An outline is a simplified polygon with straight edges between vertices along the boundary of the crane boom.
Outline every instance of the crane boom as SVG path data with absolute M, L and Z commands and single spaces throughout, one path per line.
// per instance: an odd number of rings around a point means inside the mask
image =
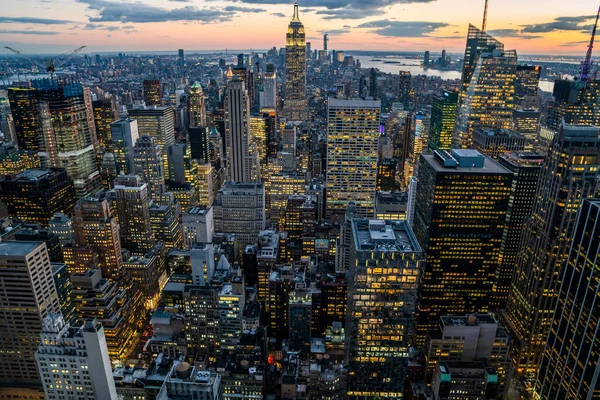
M 34 65 L 35 65 L 39 66 L 40 64 L 32 59 L 28 56 L 15 49 L 8 46 L 4 46 L 4 48 L 19 56 L 20 56 L 29 61 Z
M 88 47 L 86 46 L 82 46 L 70 52 L 65 54 L 67 56 L 66 57 L 57 63 L 54 64 L 54 67 L 59 67 L 63 65 L 70 59 L 75 55 L 77 54 L 86 48 Z
M 490 0 L 486 0 L 485 3 L 484 14 L 482 26 L 482 32 L 486 32 L 487 23 L 488 7 L 488 1 Z
M 592 64 L 592 56 L 595 38 L 598 23 L 600 16 L 600 7 L 599 7 L 591 37 L 586 56 L 585 60 L 582 63 L 582 67 L 580 79 L 583 80 L 587 80 L 591 72 Z

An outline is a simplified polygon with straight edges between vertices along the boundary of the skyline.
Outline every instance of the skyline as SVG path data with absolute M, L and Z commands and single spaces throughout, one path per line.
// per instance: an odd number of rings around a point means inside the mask
M 4 27 L 0 32 L 0 45 L 14 47 L 27 54 L 63 52 L 85 44 L 88 53 L 114 51 L 165 51 L 170 49 L 219 50 L 230 48 L 266 49 L 285 46 L 285 30 L 293 15 L 293 2 L 271 4 L 276 0 L 207 1 L 179 0 L 149 0 L 121 3 L 105 0 L 31 0 L 18 2 L 10 0 L 9 5 L 0 17 Z M 322 49 L 322 34 L 329 32 L 330 49 L 417 52 L 429 50 L 435 53 L 443 50 L 459 53 L 464 52 L 464 42 L 469 23 L 480 27 L 483 16 L 484 0 L 378 0 L 367 2 L 335 0 L 322 7 L 317 0 L 306 0 L 299 3 L 300 15 L 313 49 Z M 515 49 L 522 54 L 585 55 L 598 3 L 590 0 L 570 4 L 555 0 L 545 2 L 536 0 L 524 4 L 517 0 L 490 0 L 487 31 L 504 42 L 508 49 Z

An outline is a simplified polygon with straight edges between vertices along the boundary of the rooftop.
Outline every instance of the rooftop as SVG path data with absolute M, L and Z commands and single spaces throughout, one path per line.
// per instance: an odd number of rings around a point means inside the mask
M 404 253 L 421 252 L 421 249 L 409 225 L 404 221 L 390 221 L 362 219 L 356 219 L 352 221 L 356 249 L 360 251 L 400 252 Z
M 7 256 L 26 256 L 44 243 L 40 242 L 16 241 L 6 241 L 4 242 L 0 242 L 0 257 Z
M 483 155 L 478 150 L 466 149 L 464 150 L 452 150 L 452 154 L 446 151 L 436 151 L 432 154 L 421 154 L 421 156 L 437 173 L 459 173 L 482 174 L 512 174 L 512 172 L 502 166 L 491 158 Z

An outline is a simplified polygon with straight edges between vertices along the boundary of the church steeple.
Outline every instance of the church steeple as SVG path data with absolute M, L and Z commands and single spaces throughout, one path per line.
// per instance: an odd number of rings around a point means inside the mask
M 293 18 L 291 22 L 300 22 L 298 10 L 298 3 L 299 2 L 295 1 L 294 6 L 294 13 Z

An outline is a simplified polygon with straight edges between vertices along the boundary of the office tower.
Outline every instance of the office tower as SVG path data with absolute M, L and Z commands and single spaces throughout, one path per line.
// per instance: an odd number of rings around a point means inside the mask
M 297 134 L 296 127 L 290 124 L 286 124 L 285 128 L 282 131 L 282 151 L 292 154 L 295 158 L 296 154 L 296 148 Z
M 36 224 L 22 224 L 21 226 L 17 226 L 10 240 L 21 241 L 40 242 L 44 242 L 47 248 L 50 261 L 54 263 L 59 262 L 63 262 L 63 257 L 58 236 L 54 234 L 47 229 L 40 229 L 40 226 Z
M 163 100 L 162 84 L 160 80 L 156 79 L 145 79 L 143 83 L 144 101 L 147 106 L 160 106 L 163 104 Z
M 144 108 L 136 108 L 127 110 L 131 119 L 137 120 L 139 136 L 147 135 L 153 138 L 155 143 L 159 145 L 163 156 L 163 170 L 168 171 L 167 147 L 175 143 L 174 129 L 175 129 L 175 115 L 173 107 L 146 107 Z
M 207 127 L 206 117 L 206 113 L 205 96 L 203 92 L 202 87 L 196 80 L 189 90 L 188 104 L 189 122 L 189 126 L 194 128 L 199 127 Z
M 206 163 L 197 165 L 197 179 L 196 190 L 198 205 L 206 207 L 212 206 L 214 201 L 216 192 L 219 187 L 219 183 L 216 182 L 217 174 L 211 163 Z
M 542 67 L 541 66 L 527 65 L 518 65 L 516 70 L 515 91 L 515 98 L 516 104 L 522 104 L 529 97 L 533 97 L 537 96 L 539 89 L 539 84 Z
M 181 69 L 183 69 L 185 65 L 184 49 L 179 49 L 178 52 L 178 64 Z
M 211 155 L 211 147 L 210 136 L 209 132 L 208 127 L 202 126 L 200 127 L 192 127 L 188 128 L 188 132 L 189 144 L 191 151 L 191 157 L 202 162 L 211 162 L 210 153 Z
M 263 79 L 264 94 L 262 94 L 263 97 L 260 101 L 260 105 L 261 109 L 274 109 L 278 108 L 277 93 L 277 76 L 275 66 L 272 64 L 267 64 L 265 73 Z
M 138 341 L 140 328 L 144 321 L 139 317 L 144 313 L 142 292 L 137 288 L 128 290 L 121 285 L 131 282 L 123 282 L 111 281 L 103 276 L 100 269 L 91 269 L 84 273 L 77 273 L 71 274 L 72 290 L 72 295 L 77 321 L 84 322 L 94 318 L 103 326 L 110 359 L 115 363 L 124 361 L 134 349 Z
M 167 149 L 168 167 L 168 171 L 165 171 L 165 176 L 169 177 L 171 181 L 178 183 L 190 183 L 195 185 L 197 172 L 197 161 L 193 160 L 191 154 L 191 149 L 189 144 L 182 142 L 171 145 Z
M 416 318 L 417 342 L 422 344 L 428 330 L 436 327 L 442 315 L 463 315 L 476 312 L 488 313 L 490 302 L 490 295 L 495 285 L 501 245 L 511 189 L 512 173 L 493 160 L 474 150 L 453 150 L 451 154 L 442 150 L 431 154 L 422 154 L 419 167 L 414 224 L 415 233 L 426 255 L 426 264 L 423 276 L 421 299 Z
M 278 173 L 269 176 L 265 183 L 265 188 L 266 198 L 265 203 L 267 216 L 273 226 L 278 227 L 284 218 L 288 197 L 292 195 L 303 195 L 305 191 L 305 187 L 306 181 L 304 176 L 296 174 Z
M 285 60 L 285 94 L 283 116 L 289 120 L 296 121 L 305 121 L 308 116 L 308 108 L 306 96 L 306 53 L 305 30 L 303 25 L 299 18 L 297 1 L 294 5 L 294 15 L 288 27 L 286 37 Z
M 377 168 L 377 178 L 376 191 L 392 191 L 397 189 L 398 185 L 396 179 L 397 160 L 392 158 L 383 158 L 379 157 L 379 160 Z
M 107 197 L 105 192 L 100 194 L 84 198 L 79 200 L 74 207 L 73 220 L 73 230 L 74 242 L 76 246 L 86 247 L 98 254 L 98 267 L 101 269 L 104 276 L 111 279 L 116 279 L 121 270 L 123 261 L 121 243 L 119 235 L 119 226 L 110 208 Z
M 17 149 L 14 143 L 8 142 L 0 143 L 0 175 L 17 175 L 28 169 L 41 168 L 40 158 L 37 152 L 26 150 L 21 150 Z
M 75 310 L 72 301 L 72 286 L 66 264 L 62 263 L 51 263 L 53 278 L 60 306 L 60 311 L 66 322 L 72 322 L 75 318 Z
M 398 95 L 398 99 L 400 103 L 404 105 L 404 110 L 409 110 L 412 106 L 411 92 L 412 86 L 412 80 L 411 73 L 406 71 L 399 71 Z
M 42 140 L 40 115 L 38 111 L 40 104 L 38 91 L 34 88 L 26 87 L 10 87 L 7 91 L 12 115 L 14 119 L 15 130 L 17 138 L 17 143 L 20 149 L 39 152 L 42 146 Z
M 213 211 L 212 207 L 207 208 L 195 207 L 190 207 L 182 216 L 182 224 L 184 239 L 184 248 L 188 249 L 192 247 L 194 243 L 212 243 L 214 232 L 214 228 Z
M 250 136 L 249 141 L 250 145 L 254 150 L 258 152 L 259 161 L 261 165 L 265 165 L 267 161 L 268 151 L 268 141 L 269 137 L 268 133 L 267 120 L 264 115 L 258 116 L 254 116 L 250 117 Z
M 532 152 L 513 152 L 506 153 L 498 160 L 501 165 L 513 173 L 513 178 L 506 223 L 501 246 L 499 266 L 496 275 L 496 283 L 492 298 L 492 310 L 505 309 L 514 270 L 519 255 L 521 235 L 531 217 L 533 206 L 536 200 L 536 193 L 539 175 L 544 162 L 544 157 L 540 154 Z
M 215 372 L 205 370 L 197 366 L 193 366 L 185 362 L 175 361 L 172 367 L 165 378 L 164 383 L 157 395 L 157 399 L 169 399 L 179 397 L 195 399 L 218 400 L 223 392 L 221 385 L 221 376 Z
M 481 128 L 476 128 L 473 133 L 473 142 L 472 147 L 482 153 L 496 160 L 498 160 L 501 156 L 507 152 L 519 152 L 525 150 L 527 146 L 527 139 L 522 135 L 517 132 L 507 129 Z
M 424 56 L 423 66 L 426 67 L 428 67 L 430 63 L 430 51 L 425 51 Z
M 111 136 L 111 148 L 116 166 L 117 174 L 132 174 L 135 170 L 134 164 L 133 149 L 139 137 L 139 132 L 137 120 L 126 117 L 110 124 Z
M 259 232 L 258 239 L 256 242 L 258 245 L 256 254 L 257 272 L 257 291 L 258 299 L 264 306 L 265 311 L 269 314 L 269 281 L 272 269 L 280 260 L 280 244 L 281 234 L 275 229 L 270 229 Z
M 408 208 L 408 201 L 409 197 L 408 192 L 395 192 L 377 191 L 375 199 L 375 211 L 374 215 L 375 219 L 383 220 L 402 221 L 407 220 Z
M 377 71 L 374 67 L 370 69 L 369 78 L 369 96 L 375 99 L 378 97 L 378 88 L 377 75 Z
M 435 372 L 431 384 L 431 390 L 433 398 L 440 399 L 484 398 L 489 399 L 495 399 L 498 394 L 498 373 L 492 368 L 486 367 L 485 363 L 481 361 L 470 362 L 470 363 L 451 361 L 442 361 L 436 367 Z
M 60 212 L 71 215 L 75 199 L 75 192 L 73 181 L 64 169 L 58 168 L 50 169 L 31 169 L 15 176 L 5 176 L 0 181 L 0 199 L 6 206 L 11 217 L 27 222 L 38 223 L 43 227 L 47 227 L 54 214 Z
M 181 218 L 181 207 L 174 197 L 173 193 L 167 192 L 162 195 L 150 204 L 149 212 L 152 231 L 154 232 L 155 240 L 163 243 L 167 252 L 175 249 L 179 249 L 183 248 L 183 236 L 182 227 L 180 222 Z
M 600 118 L 598 98 L 600 97 L 600 80 L 595 80 L 589 79 L 585 81 L 579 80 L 572 81 L 562 79 L 555 82 L 553 94 L 555 99 L 549 110 L 546 120 L 546 125 L 555 131 L 559 131 L 563 118 L 567 124 L 595 125 L 600 126 Z
M 114 190 L 116 196 L 117 210 L 122 247 L 136 254 L 143 254 L 154 246 L 155 242 L 155 237 L 152 229 L 150 217 L 148 187 L 139 176 L 133 175 L 120 175 L 115 182 Z
M 485 367 L 493 369 L 498 377 L 496 390 L 499 397 L 507 395 L 511 374 L 511 363 L 509 355 L 509 349 L 510 341 L 509 336 L 504 328 L 493 315 L 476 313 L 465 316 L 441 316 L 438 327 L 430 332 L 427 337 L 424 352 L 425 360 L 427 369 L 426 373 L 428 382 L 440 364 L 447 361 L 456 362 L 455 367 L 464 367 L 476 361 L 484 360 Z
M 462 83 L 460 95 L 460 100 L 462 101 L 471 83 L 477 64 L 482 53 L 491 53 L 496 50 L 504 51 L 504 44 L 500 42 L 482 30 L 470 24 L 469 27 L 465 51 L 463 66 L 462 77 L 461 76 Z
M 95 319 L 87 320 L 82 326 L 72 327 L 66 322 L 61 314 L 50 314 L 44 318 L 40 335 L 41 341 L 35 356 L 47 399 L 71 398 L 75 397 L 84 400 L 101 399 L 117 399 L 117 394 L 103 328 L 101 324 Z M 68 368 L 59 368 L 59 364 L 68 365 Z
M 191 273 L 192 277 L 192 282 L 194 285 L 205 286 L 209 286 L 214 275 L 215 271 L 215 257 L 213 243 L 195 243 L 190 248 Z
M 326 53 L 328 50 L 328 35 L 326 32 L 323 37 L 323 49 Z
M 515 109 L 513 113 L 513 124 L 512 129 L 526 138 L 528 147 L 532 147 L 539 140 L 541 111 L 539 111 L 528 109 Z
M 360 216 L 372 216 L 373 212 L 377 170 L 377 155 L 379 132 L 379 123 L 381 102 L 374 100 L 343 100 L 328 98 L 327 174 L 327 216 L 345 212 L 346 207 L 349 202 L 354 202 Z
M 288 196 L 285 213 L 285 217 L 280 225 L 280 231 L 287 232 L 287 239 L 284 247 L 282 257 L 286 262 L 299 261 L 304 257 L 314 254 L 315 231 L 314 226 L 317 220 L 317 202 L 316 197 L 312 196 L 298 195 Z
M 296 283 L 301 283 L 305 282 L 305 270 L 301 268 L 296 268 L 292 265 L 282 265 L 274 268 L 269 274 L 267 307 L 268 307 L 268 327 L 269 336 L 275 338 L 279 341 L 289 338 L 289 321 L 289 302 L 290 294 L 295 288 Z
M 550 328 L 559 292 L 558 284 L 562 276 L 563 266 L 567 258 L 571 238 L 575 233 L 576 214 L 583 199 L 596 196 L 598 188 L 598 169 L 600 161 L 599 127 L 563 124 L 554 139 L 545 163 L 541 171 L 532 216 L 526 225 L 521 238 L 521 250 L 517 258 L 506 313 L 506 318 L 513 333 L 512 356 L 515 368 L 518 372 L 531 376 L 537 373 L 542 351 Z
M 60 306 L 52 276 L 52 270 L 45 243 L 29 242 L 16 242 L 2 241 L 0 247 L 0 300 L 3 305 L 2 317 L 5 322 L 0 330 L 0 339 L 2 343 L 2 350 L 0 354 L 0 382 L 6 385 L 32 384 L 36 385 L 40 382 L 34 356 L 40 342 L 39 333 L 42 327 L 42 321 L 48 314 L 60 312 Z
M 509 129 L 512 124 L 512 115 L 514 107 L 514 97 L 517 57 L 516 51 L 512 50 L 507 51 L 495 50 L 491 52 L 482 52 L 478 57 L 468 87 L 462 96 L 457 114 L 453 145 L 460 148 L 468 148 L 472 146 L 473 140 L 473 133 L 476 128 L 500 128 Z
M 150 198 L 156 200 L 165 192 L 165 177 L 162 162 L 163 158 L 160 146 L 157 145 L 152 137 L 144 135 L 137 140 L 133 149 L 133 154 L 135 169 L 135 174 L 139 176 L 147 185 Z
M 236 238 L 241 245 L 251 244 L 257 240 L 259 232 L 265 229 L 266 224 L 265 211 L 265 191 L 263 183 L 239 183 L 227 182 L 219 191 L 213 205 L 214 221 L 214 229 L 215 233 L 231 233 L 236 235 Z
M 349 270 L 348 305 L 346 324 L 346 361 L 349 365 L 348 398 L 403 397 L 405 376 L 408 364 L 408 355 L 414 315 L 417 303 L 421 257 L 421 249 L 411 229 L 405 222 L 355 219 L 351 223 L 354 242 Z
M 73 243 L 73 234 L 72 221 L 68 216 L 61 212 L 57 212 L 52 217 L 49 222 L 49 231 L 53 233 L 58 236 L 61 245 L 67 245 Z
M 221 348 L 224 350 L 235 350 L 236 345 L 240 342 L 240 337 L 242 333 L 242 320 L 245 304 L 246 291 L 243 276 L 233 275 L 231 283 L 224 283 L 219 293 L 219 305 L 221 337 Z
M 600 341 L 598 329 L 599 310 L 597 288 L 599 268 L 598 250 L 599 242 L 599 234 L 600 200 L 585 198 L 578 213 L 578 218 L 566 261 L 556 308 L 553 314 L 548 336 L 535 386 L 534 399 L 554 399 L 565 398 L 592 399 L 600 397 L 600 384 L 598 380 L 599 364 L 598 364 Z
M 111 124 L 115 121 L 119 119 L 116 104 L 112 96 L 106 96 L 101 99 L 93 101 L 92 104 L 96 133 L 99 148 L 103 151 L 113 151 L 112 144 L 112 137 L 111 135 L 112 131 Z
M 220 316 L 219 305 L 219 286 L 207 284 L 205 285 L 187 285 L 184 294 L 184 298 L 185 302 L 184 307 L 186 318 L 186 336 L 188 348 L 188 354 L 196 355 L 198 357 L 204 357 L 207 363 L 216 363 L 217 357 L 221 355 L 220 328 L 219 320 Z
M 128 273 L 129 278 L 138 285 L 139 290 L 142 294 L 144 303 L 146 310 L 152 310 L 156 308 L 160 297 L 160 292 L 167 282 L 168 278 L 165 266 L 165 255 L 167 251 L 163 243 L 158 243 L 153 249 L 142 256 L 135 256 L 126 251 L 124 252 L 123 267 Z
M 243 82 L 239 80 L 232 80 L 227 85 L 225 96 L 225 137 L 226 153 L 227 175 L 228 180 L 235 182 L 247 182 L 251 181 L 252 170 L 252 164 L 249 147 L 250 129 L 250 121 L 249 98 Z
M 431 116 L 431 124 L 429 136 L 429 148 L 433 150 L 445 150 L 449 151 L 451 148 L 456 118 L 456 114 L 458 99 L 458 92 L 453 92 L 444 90 L 443 94 L 434 98 Z
M 404 183 L 407 187 L 410 179 L 415 173 L 415 169 L 418 164 L 420 155 L 425 148 L 426 150 L 429 140 L 429 135 L 431 118 L 419 113 L 414 114 L 410 132 L 408 139 L 408 147 L 406 155 L 406 161 L 404 165 Z
M 114 185 L 114 181 L 118 174 L 117 166 L 115 160 L 113 153 L 106 152 L 102 156 L 100 166 L 100 173 L 102 180 L 102 184 L 104 189 L 108 190 L 112 189 Z

